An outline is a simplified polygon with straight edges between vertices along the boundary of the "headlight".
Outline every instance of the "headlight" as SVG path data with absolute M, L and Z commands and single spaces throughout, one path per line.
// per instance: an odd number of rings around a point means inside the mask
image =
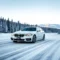
M 34 34 L 25 34 L 25 36 L 32 36 Z

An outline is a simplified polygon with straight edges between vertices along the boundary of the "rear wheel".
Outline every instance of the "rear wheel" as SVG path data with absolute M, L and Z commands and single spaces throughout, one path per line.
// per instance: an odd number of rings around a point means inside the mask
M 44 33 L 42 41 L 43 40 L 45 40 L 45 35 Z
M 34 35 L 32 39 L 32 42 L 35 43 L 36 41 L 36 35 Z

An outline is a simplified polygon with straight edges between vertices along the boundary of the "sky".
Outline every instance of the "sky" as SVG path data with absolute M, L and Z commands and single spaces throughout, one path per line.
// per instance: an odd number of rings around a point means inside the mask
M 13 19 L 13 21 L 18 22 L 16 21 L 20 21 L 22 23 L 35 24 L 60 24 L 60 0 L 0 0 L 0 17 L 3 17 L 7 19 L 9 18 L 10 20 Z

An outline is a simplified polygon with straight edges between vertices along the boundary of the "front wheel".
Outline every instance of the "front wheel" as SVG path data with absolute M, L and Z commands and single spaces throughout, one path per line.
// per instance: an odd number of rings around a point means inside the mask
M 17 43 L 17 41 L 12 41 L 15 43 Z
M 36 35 L 34 35 L 32 39 L 32 42 L 35 43 L 36 41 Z

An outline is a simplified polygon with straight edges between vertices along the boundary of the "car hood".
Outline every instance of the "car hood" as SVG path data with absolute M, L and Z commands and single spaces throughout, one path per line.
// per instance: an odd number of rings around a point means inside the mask
M 35 34 L 37 32 L 35 31 L 18 31 L 13 34 Z

